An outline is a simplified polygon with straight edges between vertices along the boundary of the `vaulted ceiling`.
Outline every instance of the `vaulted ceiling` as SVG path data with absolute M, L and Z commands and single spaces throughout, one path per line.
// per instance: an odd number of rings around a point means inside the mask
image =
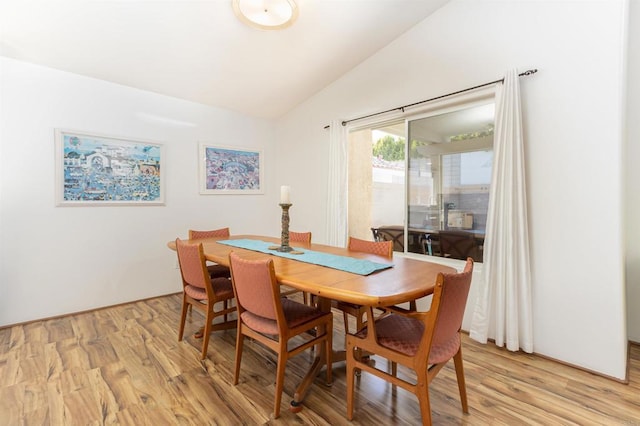
M 298 0 L 300 15 L 294 26 L 281 31 L 262 31 L 247 27 L 237 19 L 228 0 L 0 0 L 0 55 L 153 92 L 232 110 L 258 117 L 277 118 L 319 91 L 434 12 L 449 0 Z

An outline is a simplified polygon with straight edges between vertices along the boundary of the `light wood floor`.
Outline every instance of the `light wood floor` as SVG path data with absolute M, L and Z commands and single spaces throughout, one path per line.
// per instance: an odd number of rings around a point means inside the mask
M 287 370 L 281 418 L 270 420 L 273 401 L 275 361 L 269 352 L 248 341 L 245 348 L 239 386 L 232 386 L 235 330 L 214 333 L 210 341 L 208 358 L 202 363 L 198 360 L 201 341 L 193 339 L 192 334 L 202 323 L 202 316 L 196 311 L 188 319 L 185 342 L 176 341 L 181 297 L 175 295 L 0 330 L 0 425 L 173 425 L 306 424 L 329 425 L 349 424 L 345 418 L 345 371 L 343 363 L 334 365 L 334 386 L 326 387 L 321 374 L 305 400 L 303 410 L 296 415 L 287 410 L 292 393 L 311 358 L 305 353 L 290 361 Z M 538 357 L 477 344 L 465 336 L 463 350 L 470 414 L 462 415 L 452 362 L 435 378 L 430 391 L 434 425 L 571 425 L 640 425 L 640 346 L 631 346 L 630 384 L 626 385 Z M 418 403 L 411 394 L 364 373 L 359 380 L 354 424 L 372 425 L 393 424 L 420 424 Z M 343 345 L 341 315 L 336 314 L 335 346 Z

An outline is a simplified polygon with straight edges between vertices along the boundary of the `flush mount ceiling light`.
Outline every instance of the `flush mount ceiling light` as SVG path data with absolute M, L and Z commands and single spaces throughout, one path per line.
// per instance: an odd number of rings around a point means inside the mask
M 293 24 L 298 15 L 298 8 L 295 0 L 232 0 L 233 10 L 240 20 L 246 24 L 252 27 L 264 30 L 276 30 L 286 28 Z

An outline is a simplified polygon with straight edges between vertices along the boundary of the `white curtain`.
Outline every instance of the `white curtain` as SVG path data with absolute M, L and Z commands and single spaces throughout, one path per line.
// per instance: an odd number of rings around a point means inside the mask
M 348 193 L 347 195 L 348 183 L 347 177 L 348 167 L 347 132 L 346 127 L 342 125 L 341 121 L 334 120 L 330 122 L 329 139 L 328 185 L 327 191 L 326 216 L 326 222 L 327 244 L 345 248 L 347 239 L 347 207 Z
M 497 85 L 494 139 L 494 160 L 484 248 L 482 287 L 476 304 L 470 331 L 471 338 L 485 344 L 489 338 L 493 338 L 498 346 L 505 346 L 512 351 L 522 350 L 531 353 L 533 348 L 531 289 L 525 182 L 524 152 L 519 83 L 517 70 L 510 70 L 505 76 L 503 85 Z

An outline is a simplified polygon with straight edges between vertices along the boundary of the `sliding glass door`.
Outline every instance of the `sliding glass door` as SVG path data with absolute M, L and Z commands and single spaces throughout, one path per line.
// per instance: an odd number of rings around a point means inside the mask
M 440 113 L 433 113 L 359 130 L 350 133 L 349 234 L 362 238 L 395 239 L 395 251 L 456 257 L 452 253 L 441 251 L 440 236 L 452 231 L 475 240 L 474 257 L 481 262 L 491 178 L 494 110 L 494 103 L 463 107 Z

